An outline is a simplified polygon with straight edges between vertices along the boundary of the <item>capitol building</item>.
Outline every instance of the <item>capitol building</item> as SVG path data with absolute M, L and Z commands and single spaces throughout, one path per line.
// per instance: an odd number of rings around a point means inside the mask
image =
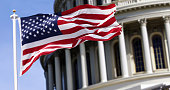
M 121 35 L 118 36 L 109 41 L 87 41 L 74 48 L 70 49 L 62 49 L 48 55 L 41 56 L 41 64 L 44 70 L 44 75 L 46 80 L 46 84 L 47 90 L 169 90 L 170 86 L 170 0 L 55 0 L 54 7 L 54 11 L 55 13 L 64 11 L 72 8 L 76 6 L 85 4 L 98 5 L 108 5 L 112 3 L 115 3 L 117 7 L 117 11 L 115 16 L 119 24 L 123 26 Z

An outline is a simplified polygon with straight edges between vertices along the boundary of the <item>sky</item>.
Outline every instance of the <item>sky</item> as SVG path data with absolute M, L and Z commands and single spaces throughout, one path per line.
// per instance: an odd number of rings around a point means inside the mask
M 14 9 L 16 10 L 16 14 L 20 17 L 24 17 L 32 15 L 39 13 L 45 13 L 50 14 L 48 13 L 53 13 L 53 8 L 54 0 L 0 0 L 0 32 L 1 30 L 0 37 L 0 62 L 0 90 L 14 90 L 14 78 L 13 64 L 13 35 L 12 37 L 13 30 L 12 25 L 12 21 L 10 17 L 13 13 L 12 10 Z M 46 90 L 46 85 L 44 76 L 44 72 L 42 68 L 39 60 L 35 62 L 28 72 L 23 75 L 24 76 L 19 77 L 20 63 L 20 53 L 21 55 L 20 46 L 20 39 L 18 26 L 19 26 L 17 21 L 17 66 L 18 74 L 17 72 L 18 78 L 18 90 Z

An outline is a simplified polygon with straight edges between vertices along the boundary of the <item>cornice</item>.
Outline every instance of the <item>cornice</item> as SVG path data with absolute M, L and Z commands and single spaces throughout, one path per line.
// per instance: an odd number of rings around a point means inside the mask
M 165 6 L 170 6 L 170 0 L 161 0 L 157 1 L 151 1 L 149 2 L 150 1 L 146 2 L 133 3 L 128 5 L 122 6 L 117 6 L 117 13 L 116 14 L 129 12 L 130 11 L 143 9 L 150 8 L 158 7 Z

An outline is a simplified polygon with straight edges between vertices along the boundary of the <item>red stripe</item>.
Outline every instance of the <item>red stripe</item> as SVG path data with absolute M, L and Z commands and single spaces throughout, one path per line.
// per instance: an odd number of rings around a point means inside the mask
M 70 23 L 81 24 L 85 24 L 96 25 L 100 23 L 95 23 L 87 21 L 81 20 L 69 21 L 62 20 L 58 20 L 57 23 L 59 25 L 67 24 Z
M 61 15 L 67 15 L 82 9 L 89 8 L 95 8 L 103 10 L 108 9 L 114 8 L 115 6 L 115 4 L 111 4 L 107 6 L 95 6 L 87 4 L 85 5 L 81 5 L 73 8 L 65 11 L 61 13 L 63 14 Z

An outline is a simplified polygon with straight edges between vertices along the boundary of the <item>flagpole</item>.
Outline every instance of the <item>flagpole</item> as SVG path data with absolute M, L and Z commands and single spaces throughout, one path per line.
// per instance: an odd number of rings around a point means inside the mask
M 16 11 L 17 10 L 13 10 L 13 15 L 10 16 L 13 22 L 13 52 L 14 66 L 14 90 L 17 90 L 18 89 L 18 85 L 16 84 L 18 84 L 17 77 L 17 58 L 16 45 L 16 21 L 18 17 L 15 13 Z

